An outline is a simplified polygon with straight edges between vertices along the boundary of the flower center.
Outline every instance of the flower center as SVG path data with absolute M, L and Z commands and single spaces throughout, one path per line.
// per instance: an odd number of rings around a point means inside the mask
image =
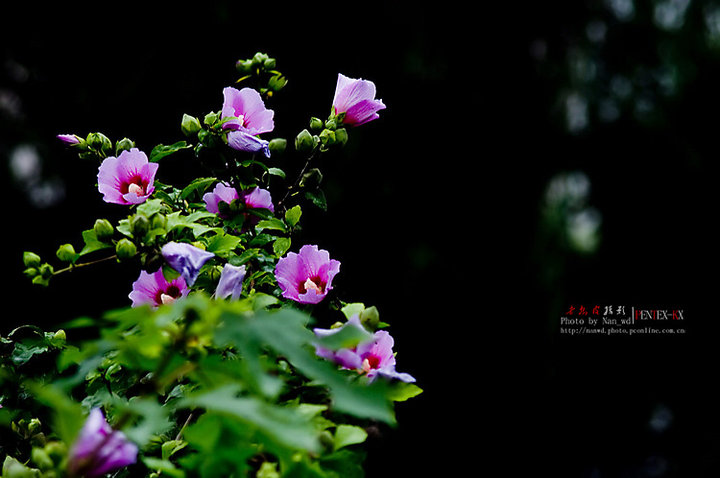
M 305 293 L 310 290 L 314 291 L 318 295 L 322 294 L 324 288 L 319 278 L 314 277 L 312 278 L 308 278 L 300 287 L 300 292 Z
M 174 302 L 175 302 L 176 298 L 172 296 L 162 293 L 160 296 L 160 300 L 162 304 L 170 304 Z
M 374 355 L 369 355 L 363 360 L 362 365 L 362 371 L 368 372 L 379 367 L 380 363 L 380 358 Z
M 163 304 L 170 304 L 174 302 L 181 296 L 181 292 L 179 288 L 175 285 L 171 285 L 164 291 L 160 291 L 156 297 L 156 303 Z
M 128 187 L 128 193 L 132 193 L 138 196 L 141 196 L 145 194 L 143 187 L 137 184 L 133 183 L 130 183 Z

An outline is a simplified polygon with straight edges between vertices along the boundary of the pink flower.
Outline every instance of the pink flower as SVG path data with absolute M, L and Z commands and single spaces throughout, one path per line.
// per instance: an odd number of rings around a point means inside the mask
M 279 260 L 276 266 L 275 273 L 278 284 L 282 291 L 283 297 L 305 304 L 315 304 L 320 302 L 332 288 L 332 280 L 339 271 L 340 267 L 340 262 L 336 260 L 331 260 L 327 251 L 318 249 L 316 245 L 304 245 L 298 253 L 291 252 Z
M 406 373 L 400 373 L 395 370 L 396 362 L 395 355 L 393 351 L 394 340 L 388 332 L 380 330 L 375 332 L 371 340 L 361 343 L 353 348 L 346 348 L 333 351 L 322 347 L 316 347 L 317 355 L 338 364 L 346 369 L 355 370 L 359 373 L 365 373 L 370 381 L 375 380 L 377 376 L 383 376 L 387 378 L 400 380 L 408 383 L 415 382 L 415 378 Z M 357 315 L 353 315 L 342 327 L 331 329 L 314 329 L 314 332 L 319 338 L 336 333 L 346 327 L 355 327 L 364 329 Z
M 203 199 L 206 205 L 207 211 L 218 214 L 222 218 L 227 219 L 233 214 L 227 214 L 221 211 L 220 203 L 224 203 L 228 206 L 235 201 L 240 202 L 243 207 L 242 214 L 244 214 L 246 223 L 251 226 L 259 222 L 260 218 L 247 212 L 248 209 L 266 209 L 274 213 L 274 207 L 271 196 L 269 191 L 257 187 L 243 191 L 239 193 L 236 189 L 224 183 L 218 183 L 212 191 L 203 195 Z
M 137 459 L 138 447 L 127 439 L 122 432 L 113 430 L 106 421 L 102 411 L 98 408 L 93 408 L 70 451 L 68 465 L 68 469 L 72 476 L 95 477 L 101 476 L 113 471 L 135 463 Z
M 161 268 L 159 270 L 151 274 L 141 270 L 139 278 L 132 284 L 132 292 L 128 295 L 132 302 L 132 306 L 135 307 L 145 304 L 149 304 L 153 307 L 158 307 L 164 304 L 169 304 L 182 297 L 187 296 L 189 290 L 183 277 L 179 277 L 171 281 L 167 281 Z
M 262 151 L 266 157 L 270 157 L 269 142 L 258 137 L 259 134 L 269 132 L 274 129 L 273 110 L 266 109 L 260 94 L 256 90 L 249 88 L 244 88 L 240 90 L 230 87 L 223 89 L 224 101 L 221 113 L 222 118 L 229 118 L 223 125 L 223 129 L 230 130 L 227 137 L 229 146 L 237 150 L 252 152 Z
M 108 157 L 101 163 L 98 173 L 98 189 L 104 196 L 104 202 L 127 205 L 143 203 L 154 191 L 154 181 L 156 172 L 159 164 L 149 162 L 146 154 L 135 148 L 122 151 L 118 157 Z
M 381 99 L 375 99 L 376 91 L 374 83 L 367 80 L 349 78 L 339 73 L 333 103 L 333 111 L 335 115 L 343 115 L 342 123 L 352 126 L 359 126 L 380 117 L 376 112 L 386 108 Z

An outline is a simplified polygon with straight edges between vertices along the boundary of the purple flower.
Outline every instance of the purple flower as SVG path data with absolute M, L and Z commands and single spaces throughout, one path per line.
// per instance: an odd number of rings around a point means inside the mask
M 279 260 L 276 266 L 275 273 L 278 284 L 282 290 L 283 297 L 305 304 L 315 304 L 320 302 L 332 288 L 332 280 L 339 271 L 340 267 L 340 262 L 336 260 L 331 260 L 327 251 L 318 249 L 316 245 L 304 245 L 297 254 L 291 252 Z
M 184 279 L 180 277 L 168 282 L 160 268 L 159 270 L 151 274 L 141 270 L 139 278 L 133 283 L 132 290 L 128 297 L 132 300 L 132 306 L 136 307 L 144 304 L 148 304 L 154 307 L 173 302 L 179 298 L 187 295 L 189 290 Z
M 149 162 L 146 154 L 135 148 L 122 151 L 118 157 L 108 157 L 101 163 L 98 173 L 98 184 L 99 190 L 104 196 L 104 202 L 127 205 L 143 203 L 153 193 L 155 175 L 159 164 Z
M 367 374 L 368 379 L 372 381 L 381 376 L 406 382 L 414 382 L 415 378 L 406 373 L 400 373 L 395 370 L 396 362 L 395 355 L 393 351 L 394 341 L 389 332 L 380 330 L 374 333 L 372 340 L 361 343 L 352 349 L 347 348 L 334 351 L 321 347 L 316 347 L 316 352 L 318 356 L 337 363 L 344 368 Z M 354 327 L 363 328 L 358 316 L 354 315 L 341 328 L 329 329 L 314 329 L 314 332 L 319 338 L 339 332 L 343 327 Z
M 366 80 L 349 78 L 339 73 L 333 103 L 333 110 L 336 115 L 344 114 L 342 121 L 344 125 L 357 126 L 379 118 L 377 111 L 387 108 L 382 101 L 375 99 L 376 90 L 373 82 Z
M 113 430 L 106 421 L 102 411 L 98 408 L 93 408 L 90 413 L 78 437 L 72 446 L 69 454 L 68 469 L 73 476 L 94 477 L 102 476 L 107 473 L 135 463 L 137 459 L 138 447 L 127 439 L 122 432 Z
M 244 88 L 240 90 L 230 87 L 223 89 L 224 101 L 221 113 L 222 118 L 229 118 L 223 125 L 223 129 L 229 130 L 228 137 L 228 145 L 237 150 L 252 152 L 262 151 L 266 157 L 270 157 L 269 142 L 258 138 L 257 135 L 274 130 L 273 110 L 266 109 L 260 94 L 256 90 L 249 88 Z
M 236 300 L 241 297 L 243 281 L 246 273 L 246 269 L 244 265 L 240 266 L 234 266 L 228 263 L 223 268 L 216 290 L 215 295 L 216 299 L 224 299 L 229 296 L 232 300 Z
M 215 255 L 212 253 L 186 243 L 171 242 L 164 245 L 161 250 L 161 253 L 166 262 L 175 270 L 180 273 L 181 277 L 184 279 L 188 286 L 192 286 L 197 278 L 203 265 Z
M 80 143 L 80 139 L 77 135 L 71 134 L 58 134 L 56 137 L 64 143 L 68 145 L 74 145 Z
M 240 200 L 246 209 L 267 209 L 274 212 L 274 207 L 271 196 L 269 191 L 256 187 L 239 193 L 236 189 L 224 183 L 218 183 L 212 191 L 203 195 L 203 199 L 206 205 L 206 209 L 210 212 L 218 214 L 222 217 L 227 218 L 227 216 L 220 212 L 220 208 L 219 203 L 223 202 L 229 205 L 236 200 Z M 246 221 L 249 217 L 251 224 L 259 220 L 259 217 L 245 213 Z

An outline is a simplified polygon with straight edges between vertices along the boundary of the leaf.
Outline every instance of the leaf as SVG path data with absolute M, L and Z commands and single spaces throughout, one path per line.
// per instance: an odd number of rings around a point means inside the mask
M 286 227 L 284 222 L 279 219 L 275 218 L 272 218 L 260 221 L 256 226 L 256 230 L 265 230 L 267 229 L 272 230 L 276 230 L 284 232 L 286 231 Z
M 363 328 L 352 326 L 346 326 L 339 329 L 334 333 L 317 339 L 317 345 L 332 350 L 336 350 L 356 347 L 359 343 L 367 342 L 373 339 L 373 334 L 367 331 Z
M 337 450 L 346 446 L 363 443 L 368 436 L 366 431 L 362 428 L 357 426 L 341 424 L 336 429 L 333 439 L 334 448 Z
M 320 188 L 313 190 L 309 190 L 305 192 L 305 197 L 322 210 L 325 211 L 327 210 L 327 201 L 324 193 Z
M 360 315 L 365 308 L 364 303 L 349 303 L 342 307 L 341 311 L 348 320 L 354 315 Z
M 291 245 L 291 239 L 286 237 L 278 237 L 273 244 L 273 251 L 278 257 L 282 256 L 290 249 Z
M 183 478 L 186 476 L 184 470 L 176 468 L 174 464 L 168 460 L 164 459 L 159 459 L 155 457 L 149 457 L 145 456 L 141 458 L 143 462 L 149 469 L 158 471 L 165 475 L 171 476 L 177 478 Z
M 285 173 L 282 169 L 274 167 L 270 167 L 272 168 L 268 168 L 267 172 L 271 175 L 277 176 L 283 178 L 283 179 L 287 178 Z
M 80 250 L 79 256 L 83 256 L 92 252 L 104 249 L 111 248 L 112 244 L 102 242 L 98 240 L 94 229 L 90 229 L 82 232 L 82 235 L 85 245 L 81 251 Z
M 302 214 L 302 211 L 299 205 L 297 205 L 286 211 L 285 215 L 285 219 L 290 226 L 293 227 L 298 223 Z
M 217 178 L 209 177 L 203 178 L 198 178 L 194 180 L 187 186 L 183 189 L 180 195 L 181 199 L 185 199 L 189 196 L 194 192 L 199 190 L 199 193 L 203 193 L 208 187 L 217 181 Z
M 192 146 L 185 141 L 180 141 L 170 145 L 164 145 L 160 144 L 154 147 L 150 154 L 149 161 L 152 162 L 156 162 L 165 157 L 183 149 L 191 148 Z
M 404 401 L 414 397 L 422 393 L 424 391 L 419 387 L 412 383 L 407 383 L 399 381 L 396 383 L 394 383 L 390 390 L 390 398 L 394 401 Z
M 206 250 L 220 256 L 224 256 L 233 251 L 237 248 L 241 241 L 241 238 L 230 234 L 226 234 L 221 232 L 210 238 L 206 247 Z

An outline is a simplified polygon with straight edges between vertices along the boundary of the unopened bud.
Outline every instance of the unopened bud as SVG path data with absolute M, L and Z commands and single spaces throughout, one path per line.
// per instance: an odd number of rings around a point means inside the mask
M 72 244 L 64 244 L 59 247 L 56 253 L 57 258 L 64 262 L 73 262 L 77 259 L 78 255 L 75 251 Z
M 337 145 L 343 146 L 347 143 L 348 139 L 348 134 L 346 129 L 344 128 L 340 128 L 335 130 L 335 140 Z
M 40 266 L 41 262 L 40 256 L 31 252 L 27 251 L 23 253 L 23 262 L 26 267 L 36 267 Z
M 112 151 L 112 143 L 108 137 L 101 133 L 90 133 L 87 138 L 87 144 L 93 149 L 101 152 L 107 155 Z
M 320 131 L 323 127 L 323 121 L 320 119 L 316 117 L 312 117 L 310 121 L 310 129 L 314 131 Z
M 150 227 L 150 222 L 147 217 L 141 214 L 137 214 L 130 220 L 130 229 L 134 237 L 143 237 L 149 231 Z
M 112 238 L 114 233 L 114 229 L 111 223 L 106 219 L 96 219 L 94 226 L 94 230 L 96 237 L 99 241 L 106 241 Z
M 115 154 L 118 155 L 123 151 L 128 151 L 133 148 L 135 147 L 135 143 L 131 140 L 127 138 L 124 138 L 116 143 Z
M 268 80 L 268 88 L 276 92 L 280 90 L 285 87 L 288 81 L 286 77 L 282 75 L 275 75 Z
M 280 154 L 284 152 L 287 146 L 287 140 L 283 138 L 275 138 L 270 140 L 268 146 L 272 154 Z
M 295 141 L 295 148 L 300 152 L 309 152 L 313 150 L 314 146 L 314 140 L 312 136 L 308 130 L 306 128 L 296 136 Z
M 182 133 L 186 136 L 190 137 L 198 133 L 202 128 L 201 124 L 197 118 L 186 114 L 184 114 L 182 119 L 181 128 Z
M 117 242 L 116 247 L 116 253 L 119 259 L 127 259 L 135 256 L 137 252 L 137 248 L 134 243 L 128 239 L 124 238 Z
M 379 313 L 375 305 L 370 307 L 366 308 L 361 312 L 359 317 L 362 324 L 371 330 L 375 330 L 379 324 Z
M 54 464 L 52 460 L 46 451 L 42 448 L 34 447 L 31 453 L 31 461 L 41 470 L 45 471 L 54 468 Z

